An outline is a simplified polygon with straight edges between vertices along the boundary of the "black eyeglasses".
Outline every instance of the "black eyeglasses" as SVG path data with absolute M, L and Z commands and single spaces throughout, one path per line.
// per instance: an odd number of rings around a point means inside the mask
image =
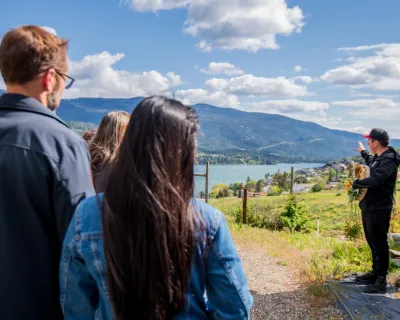
M 60 71 L 55 70 L 57 74 L 58 74 L 63 77 L 64 80 L 66 84 L 65 89 L 67 89 L 71 88 L 75 80 L 75 79 L 65 74 L 58 72 Z

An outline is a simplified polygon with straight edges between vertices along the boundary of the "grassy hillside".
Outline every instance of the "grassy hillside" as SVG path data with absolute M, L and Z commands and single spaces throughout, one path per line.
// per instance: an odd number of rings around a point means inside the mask
M 328 298 L 330 290 L 326 290 L 326 280 L 333 279 L 339 279 L 346 275 L 356 272 L 363 272 L 369 270 L 371 265 L 371 255 L 370 250 L 364 238 L 352 241 L 345 239 L 343 232 L 344 222 L 349 209 L 347 198 L 344 194 L 337 196 L 337 192 L 322 192 L 318 193 L 308 193 L 300 196 L 301 202 L 307 209 L 308 226 L 311 233 L 290 233 L 286 231 L 273 231 L 235 223 L 234 211 L 242 207 L 242 200 L 237 198 L 210 199 L 210 204 L 222 211 L 226 217 L 235 241 L 242 248 L 258 248 L 267 254 L 276 258 L 277 263 L 289 266 L 296 270 L 299 276 L 308 287 L 312 294 L 319 298 L 324 297 Z M 263 207 L 272 206 L 276 213 L 280 214 L 287 201 L 287 195 L 272 197 L 248 198 L 249 205 Z M 400 282 L 400 269 L 391 264 L 389 280 L 393 282 Z M 320 215 L 321 229 L 321 234 L 318 238 L 316 231 L 318 214 Z
M 344 191 L 324 192 L 299 194 L 298 197 L 299 202 L 305 207 L 307 211 L 308 226 L 312 231 L 317 229 L 318 214 L 320 218 L 320 227 L 321 235 L 330 236 L 341 235 L 343 229 L 346 216 L 350 213 L 350 208 L 347 197 Z M 280 214 L 285 206 L 287 201 L 288 195 L 281 195 L 279 196 L 253 198 L 248 198 L 248 202 L 250 206 L 257 206 L 261 209 L 267 207 L 272 207 L 274 213 Z M 242 207 L 242 199 L 231 197 L 232 198 L 211 199 L 210 204 L 216 207 L 229 217 L 233 217 L 235 210 Z M 399 192 L 398 195 L 398 200 L 400 200 Z

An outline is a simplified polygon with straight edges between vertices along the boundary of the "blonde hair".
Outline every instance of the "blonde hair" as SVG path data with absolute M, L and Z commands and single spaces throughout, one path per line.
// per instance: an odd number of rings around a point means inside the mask
M 91 157 L 91 165 L 92 169 L 100 169 L 115 159 L 130 119 L 130 114 L 124 111 L 113 111 L 106 114 L 103 118 L 95 135 L 89 144 L 89 150 Z

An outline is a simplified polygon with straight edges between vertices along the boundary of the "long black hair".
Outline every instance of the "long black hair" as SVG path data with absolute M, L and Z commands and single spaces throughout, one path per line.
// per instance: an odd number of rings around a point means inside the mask
M 196 227 L 199 220 L 191 204 L 194 190 L 194 167 L 199 121 L 194 109 L 175 100 L 159 97 L 150 97 L 142 101 L 134 110 L 112 170 L 105 193 L 103 211 L 104 247 L 107 264 L 108 286 L 115 318 L 119 320 L 132 319 L 167 319 L 181 311 L 185 304 L 185 295 L 189 281 Z

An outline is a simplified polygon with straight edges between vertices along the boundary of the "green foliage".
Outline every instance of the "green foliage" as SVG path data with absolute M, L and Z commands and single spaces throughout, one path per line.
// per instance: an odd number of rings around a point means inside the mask
M 218 184 L 214 185 L 211 192 L 210 197 L 215 198 L 222 198 L 229 197 L 230 195 L 230 191 L 229 186 L 227 186 L 223 184 Z
M 280 187 L 276 186 L 272 186 L 269 191 L 268 194 L 268 196 L 277 196 L 281 194 L 282 193 L 282 189 Z
M 272 205 L 258 202 L 253 202 L 252 204 L 248 203 L 247 207 L 246 222 L 248 226 L 272 230 L 282 230 L 283 226 L 279 213 Z M 240 225 L 242 224 L 242 218 L 243 210 L 242 206 L 238 205 L 233 210 L 233 215 L 236 223 Z
M 274 184 L 283 190 L 288 190 L 290 186 L 290 175 L 286 172 L 285 171 L 282 175 L 279 170 L 278 172 L 273 175 L 273 178 Z
M 244 188 L 243 184 L 239 182 L 236 182 L 232 184 L 228 187 L 234 192 L 232 193 L 237 194 L 238 189 L 239 190 L 242 190 Z
M 314 193 L 320 192 L 324 189 L 323 188 L 321 183 L 317 183 L 314 185 L 313 186 L 311 190 Z
M 261 179 L 257 181 L 256 184 L 255 188 L 256 192 L 261 192 L 264 186 L 264 181 L 265 180 Z
M 337 171 L 335 169 L 331 168 L 329 171 L 328 176 L 328 180 L 332 182 L 332 181 L 336 180 L 337 175 Z
M 371 252 L 369 246 L 365 243 L 354 245 L 354 243 L 345 242 L 341 243 L 336 243 L 333 248 L 333 257 L 335 261 L 341 268 L 341 272 L 345 274 L 350 272 L 367 270 L 371 265 Z
M 294 231 L 306 231 L 306 227 L 307 219 L 305 218 L 306 212 L 305 208 L 298 204 L 296 196 L 290 195 L 288 199 L 287 205 L 284 211 L 282 212 L 281 217 L 284 226 L 288 228 L 292 234 Z
M 246 188 L 251 191 L 252 191 L 256 188 L 256 184 L 257 182 L 253 180 L 248 180 L 246 183 Z
M 361 238 L 363 234 L 363 229 L 362 224 L 359 219 L 351 218 L 353 217 L 348 217 L 345 222 L 343 231 L 344 231 L 345 236 L 351 240 L 355 240 Z
M 295 176 L 294 181 L 297 184 L 306 184 L 308 182 L 307 178 L 303 175 L 297 175 L 299 176 Z

